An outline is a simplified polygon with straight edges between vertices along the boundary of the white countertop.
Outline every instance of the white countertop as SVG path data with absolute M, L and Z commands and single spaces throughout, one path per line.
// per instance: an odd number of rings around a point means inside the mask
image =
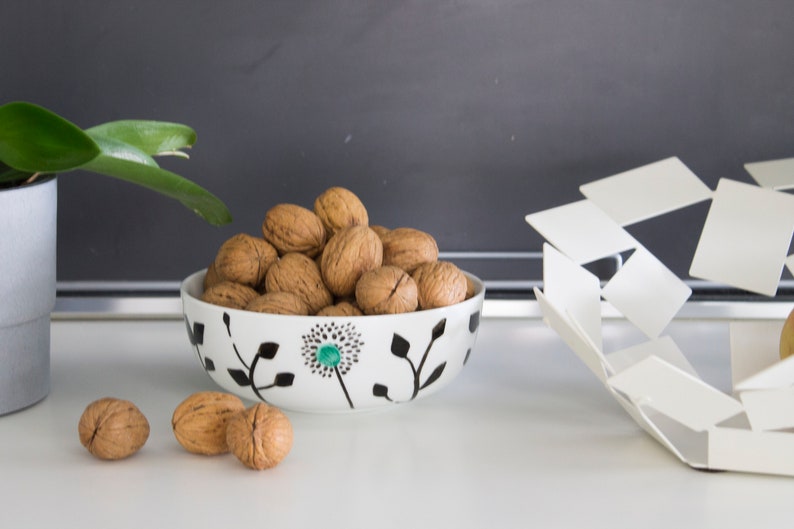
M 26 410 L 0 418 L 0 528 L 80 527 L 85 528 L 180 527 L 357 528 L 666 527 L 783 527 L 791 523 L 792 478 L 736 473 L 710 473 L 691 470 L 640 429 L 555 334 L 536 318 L 484 317 L 472 358 L 457 380 L 437 394 L 382 412 L 332 416 L 287 412 L 296 433 L 292 452 L 276 469 L 258 472 L 246 468 L 232 456 L 201 457 L 184 452 L 172 435 L 170 421 L 174 408 L 192 392 L 217 389 L 196 360 L 181 320 L 54 320 L 52 326 L 52 389 L 49 398 Z M 151 437 L 140 452 L 125 460 L 110 462 L 96 460 L 78 443 L 77 422 L 87 403 L 107 395 L 134 401 L 151 423 Z M 727 323 L 719 320 L 681 320 L 668 329 L 706 381 L 726 390 L 729 380 Z M 605 323 L 605 341 L 614 348 L 633 339 L 623 321 Z

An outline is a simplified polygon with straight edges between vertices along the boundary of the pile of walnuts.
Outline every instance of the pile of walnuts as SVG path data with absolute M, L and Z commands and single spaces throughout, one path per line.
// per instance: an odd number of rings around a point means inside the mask
M 293 442 L 293 429 L 287 416 L 279 409 L 263 402 L 259 402 L 247 408 L 239 397 L 226 393 L 214 391 L 203 391 L 191 395 L 180 403 L 174 411 L 171 423 L 174 435 L 179 444 L 190 453 L 210 456 L 231 453 L 247 467 L 257 470 L 269 469 L 279 464 L 291 450 Z M 136 453 L 147 441 L 150 431 L 149 422 L 137 406 L 130 401 L 113 397 L 104 397 L 89 404 L 81 415 L 78 425 L 80 443 L 95 457 L 105 460 L 123 459 Z
M 316 198 L 312 210 L 293 204 L 281 203 L 267 211 L 262 226 L 262 238 L 243 233 L 232 236 L 222 244 L 207 271 L 201 300 L 226 307 L 266 313 L 298 315 L 343 316 L 403 313 L 452 305 L 473 296 L 473 286 L 467 276 L 453 263 L 439 260 L 438 244 L 429 233 L 406 227 L 391 229 L 380 226 L 370 226 L 366 208 L 354 193 L 342 187 L 331 187 Z

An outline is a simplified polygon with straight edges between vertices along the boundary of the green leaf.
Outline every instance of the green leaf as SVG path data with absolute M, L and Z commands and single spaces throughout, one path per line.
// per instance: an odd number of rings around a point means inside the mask
M 153 158 L 143 151 L 136 147 L 115 139 L 96 135 L 94 138 L 101 151 L 101 156 L 128 161 L 152 167 L 160 167 Z
M 35 173 L 20 171 L 0 162 L 0 185 L 10 182 L 21 182 L 26 180 Z
M 152 155 L 175 154 L 187 157 L 179 149 L 189 147 L 196 141 L 196 133 L 188 126 L 173 123 L 139 120 L 122 120 L 97 126 L 84 132 L 75 125 L 52 112 L 34 104 L 23 102 L 13 102 L 0 106 L 0 184 L 21 181 L 35 173 L 61 173 L 79 168 L 128 181 L 176 199 L 210 223 L 218 226 L 231 222 L 231 215 L 222 201 L 198 185 L 176 174 L 159 167 Z
M 177 200 L 213 225 L 219 225 L 228 224 L 232 219 L 229 211 L 222 201 L 200 186 L 174 173 L 155 166 L 148 165 L 135 161 L 103 153 L 81 167 L 87 170 L 121 179 L 147 188 Z M 114 152 L 119 155 L 119 150 Z
M 196 141 L 196 134 L 193 129 L 185 125 L 167 122 L 144 120 L 121 120 L 103 124 L 87 129 L 86 133 L 95 139 L 100 136 L 114 139 L 136 147 L 149 155 L 170 154 L 187 157 L 180 149 L 191 147 Z
M 25 102 L 13 102 L 0 106 L 0 161 L 17 170 L 28 172 L 61 172 L 73 169 L 86 163 L 99 154 L 100 150 L 94 141 L 77 126 L 54 113 L 37 105 Z

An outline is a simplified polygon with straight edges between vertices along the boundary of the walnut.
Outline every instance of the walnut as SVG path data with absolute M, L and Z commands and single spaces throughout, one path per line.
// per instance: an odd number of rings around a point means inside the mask
M 794 309 L 792 309 L 784 322 L 780 333 L 779 342 L 779 356 L 781 360 L 785 359 L 794 354 Z
M 314 204 L 314 211 L 323 223 L 329 237 L 341 229 L 350 226 L 368 226 L 368 213 L 362 202 L 353 192 L 341 187 L 331 187 L 316 198 Z
M 277 260 L 278 256 L 276 249 L 264 239 L 242 233 L 233 236 L 225 241 L 218 250 L 214 263 L 216 272 L 222 280 L 231 281 L 256 288 L 261 284 L 269 267 Z
M 315 261 L 303 254 L 293 252 L 285 254 L 276 264 L 272 265 L 266 276 L 265 287 L 267 292 L 290 292 L 299 296 L 307 304 L 310 315 L 333 302 L 333 296 L 324 283 L 319 267 Z
M 418 301 L 420 309 L 429 309 L 451 305 L 465 300 L 467 291 L 467 280 L 465 274 L 453 263 L 445 261 L 438 261 L 422 264 L 413 272 L 412 277 L 416 281 L 418 293 Z
M 235 414 L 243 411 L 245 406 L 239 397 L 231 394 L 214 391 L 206 391 L 193 394 L 180 403 L 175 410 L 172 417 L 172 429 L 179 444 L 189 452 L 204 455 L 216 455 L 225 453 L 229 451 L 226 439 L 226 426 L 230 418 Z
M 366 226 L 352 226 L 339 231 L 330 238 L 323 252 L 321 263 L 321 271 L 325 284 L 333 294 L 339 297 L 350 297 L 354 295 L 356 283 L 363 273 L 378 267 L 382 265 L 383 249 L 382 242 L 375 232 Z
M 253 299 L 245 308 L 245 310 L 264 313 L 291 315 L 309 315 L 309 308 L 303 300 L 298 296 L 290 292 L 270 292 L 259 296 Z
M 270 209 L 266 214 L 262 227 L 263 237 L 277 249 L 280 255 L 292 252 L 304 253 L 310 257 L 314 257 L 322 251 L 326 241 L 326 231 L 320 218 L 313 212 L 301 206 L 293 204 L 278 204 Z
M 428 233 L 412 228 L 401 227 L 391 230 L 380 237 L 383 243 L 383 265 L 395 265 L 409 273 L 414 271 L 420 264 L 437 261 L 439 252 L 435 239 Z
M 79 421 L 78 430 L 81 444 L 93 455 L 101 459 L 114 460 L 125 458 L 137 452 L 147 441 L 150 431 L 150 427 L 146 418 L 138 408 L 130 401 L 109 397 L 105 397 L 88 404 Z
M 466 276 L 467 284 L 467 290 L 465 299 L 468 299 L 473 298 L 476 292 L 476 286 L 473 280 L 468 276 Z
M 271 468 L 279 464 L 287 455 L 291 449 L 293 442 L 293 429 L 287 416 L 277 408 L 263 403 L 258 403 L 231 418 L 227 426 L 227 442 L 231 451 L 243 464 L 252 469 L 261 470 Z
M 216 284 L 220 283 L 222 280 L 218 275 L 216 270 L 214 261 L 209 264 L 206 272 L 203 283 L 203 290 L 205 291 Z
M 243 309 L 255 298 L 259 296 L 259 293 L 251 287 L 229 281 L 223 281 L 212 286 L 201 294 L 201 301 L 229 308 L 238 309 Z
M 379 314 L 395 314 L 415 311 L 418 305 L 417 298 L 417 286 L 414 280 L 401 268 L 394 266 L 383 266 L 363 274 L 356 285 L 356 301 L 363 312 L 368 315 Z
M 364 314 L 357 306 L 350 302 L 346 301 L 340 301 L 339 303 L 327 306 L 323 308 L 316 313 L 317 316 L 335 316 L 339 317 L 360 316 Z
M 380 225 L 370 225 L 369 227 L 382 239 L 384 235 L 391 231 L 390 229 L 384 226 Z

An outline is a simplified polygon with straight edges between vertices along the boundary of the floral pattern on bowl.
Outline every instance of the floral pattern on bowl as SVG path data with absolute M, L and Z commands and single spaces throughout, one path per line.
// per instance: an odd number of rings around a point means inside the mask
M 204 370 L 221 388 L 250 400 L 260 400 L 279 407 L 299 411 L 332 413 L 381 408 L 415 400 L 440 390 L 457 376 L 468 361 L 476 340 L 485 289 L 480 279 L 469 275 L 476 287 L 474 297 L 453 306 L 395 315 L 342 317 L 300 316 L 265 314 L 226 308 L 203 302 L 199 299 L 205 271 L 199 271 L 184 280 L 181 289 L 184 315 L 189 339 Z

